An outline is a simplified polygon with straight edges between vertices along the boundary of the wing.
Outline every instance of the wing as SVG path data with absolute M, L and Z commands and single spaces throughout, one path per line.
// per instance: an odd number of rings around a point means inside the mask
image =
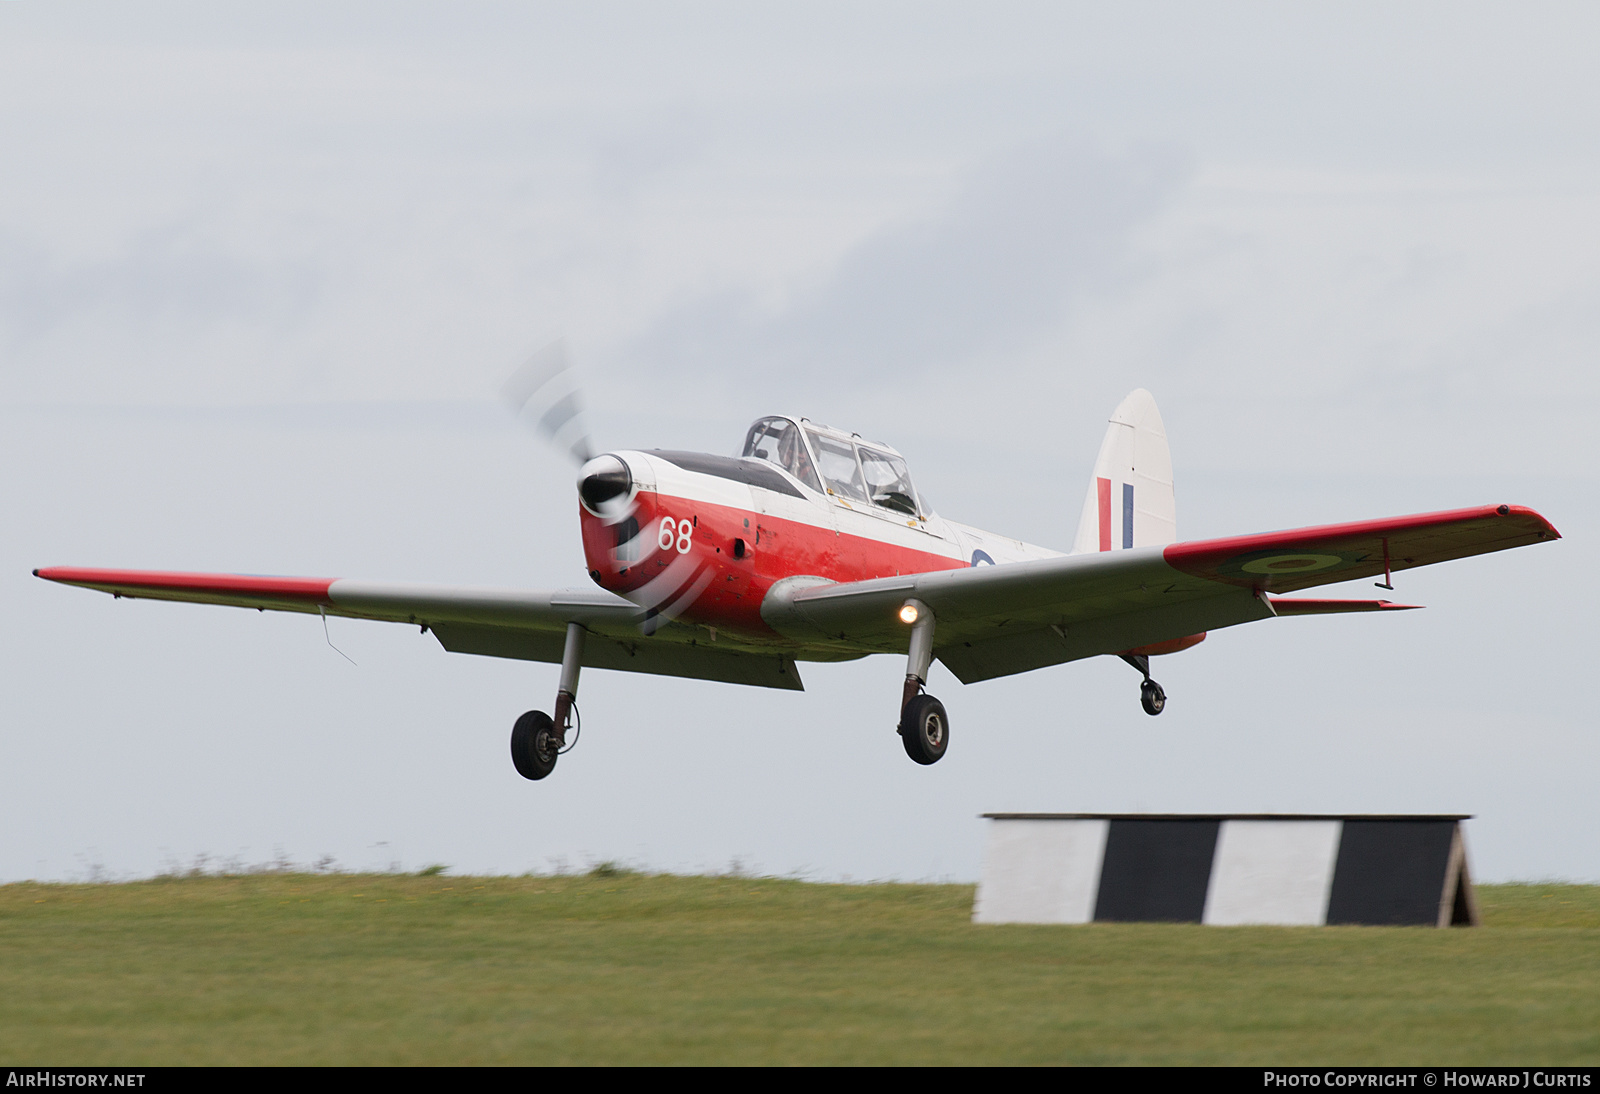
M 1559 538 L 1559 533 L 1538 513 L 1518 506 L 1488 507 L 1128 550 L 1081 554 L 1000 566 L 986 566 L 843 584 L 829 584 L 820 579 L 794 579 L 775 588 L 762 612 L 774 630 L 801 641 L 829 640 L 887 652 L 904 652 L 908 634 L 895 613 L 908 597 L 923 601 L 935 614 L 935 653 L 962 681 L 970 683 L 1099 654 L 1129 652 L 1232 625 L 1280 615 L 1406 608 L 1386 601 L 1287 600 L 1267 595 L 1364 577 Z
M 650 620 L 639 607 L 604 591 L 538 591 L 425 585 L 336 579 L 50 567 L 33 571 L 40 578 L 107 592 L 117 597 L 173 600 L 407 623 L 431 630 L 447 651 L 560 663 L 567 624 L 577 622 L 590 632 L 584 647 L 583 666 L 800 690 L 804 688 L 792 658 L 777 651 L 712 641 L 707 631 L 680 623 Z
M 1168 562 L 1183 573 L 1242 588 L 1283 592 L 1350 580 L 1561 538 L 1559 533 L 1542 515 L 1526 507 L 1501 505 L 1170 545 L 1164 550 Z

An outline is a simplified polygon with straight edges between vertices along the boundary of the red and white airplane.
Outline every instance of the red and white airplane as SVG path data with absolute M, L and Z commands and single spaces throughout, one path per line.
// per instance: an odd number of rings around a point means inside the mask
M 934 657 L 966 684 L 1097 655 L 1118 655 L 1142 673 L 1142 707 L 1159 715 L 1166 696 L 1149 674 L 1149 657 L 1188 649 L 1216 629 L 1277 616 L 1405 609 L 1391 601 L 1286 598 L 1278 594 L 1381 574 L 1388 590 L 1393 571 L 1560 538 L 1555 528 L 1531 508 L 1501 505 L 1184 543 L 1177 541 L 1170 453 L 1155 401 L 1138 389 L 1115 410 L 1094 468 L 1073 549 L 1065 554 L 947 520 L 930 510 L 896 450 L 801 418 L 765 417 L 751 425 L 739 457 L 679 451 L 617 451 L 590 457 L 585 438 L 577 441 L 579 521 L 588 571 L 598 590 L 548 591 L 420 585 L 374 581 L 50 567 L 36 576 L 130 598 L 177 600 L 408 623 L 431 631 L 448 651 L 560 663 L 553 716 L 534 710 L 517 719 L 511 738 L 512 761 L 524 778 L 542 779 L 574 739 L 580 668 L 605 668 L 801 690 L 798 662 L 851 660 L 878 652 L 906 655 L 898 732 L 911 759 L 930 765 L 946 754 L 950 723 L 942 703 L 922 690 Z M 570 394 L 544 414 L 552 434 L 572 419 L 576 404 Z

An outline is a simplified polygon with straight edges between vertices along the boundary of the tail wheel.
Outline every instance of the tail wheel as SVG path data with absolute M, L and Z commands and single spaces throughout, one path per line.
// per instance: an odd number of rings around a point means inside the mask
M 1145 712 L 1152 716 L 1158 715 L 1163 711 L 1166 698 L 1164 691 L 1159 684 L 1152 680 L 1146 679 L 1140 686 L 1141 704 Z
M 512 759 L 518 773 L 528 780 L 542 780 L 551 773 L 557 761 L 560 746 L 554 730 L 554 723 L 549 715 L 541 711 L 530 711 L 518 718 L 512 730 L 510 743 Z
M 899 730 L 905 750 L 909 757 L 918 764 L 931 765 L 943 757 L 948 746 L 949 734 L 949 721 L 943 704 L 930 695 L 920 694 L 911 699 L 903 709 Z

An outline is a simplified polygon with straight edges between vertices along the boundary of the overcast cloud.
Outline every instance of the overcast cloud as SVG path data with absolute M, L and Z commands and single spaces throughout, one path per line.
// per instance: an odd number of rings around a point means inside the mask
M 1132 234 L 1178 194 L 1185 175 L 1182 156 L 1158 149 L 1108 155 L 1059 136 L 978 164 L 953 198 L 934 210 L 887 224 L 845 250 L 814 283 L 802 283 L 770 311 L 753 292 L 726 291 L 674 309 L 642 333 L 629 351 L 640 359 L 723 375 L 756 366 L 830 385 L 892 377 L 894 387 L 924 381 L 940 372 L 970 364 L 982 353 L 1014 352 L 1063 319 L 1078 296 L 1126 288 Z

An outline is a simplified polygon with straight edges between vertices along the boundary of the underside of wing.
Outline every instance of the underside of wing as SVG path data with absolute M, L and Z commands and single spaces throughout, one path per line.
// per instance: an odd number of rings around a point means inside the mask
M 709 642 L 704 631 L 683 637 L 673 631 L 691 629 L 667 627 L 649 637 L 637 631 L 617 633 L 617 628 L 590 629 L 582 650 L 585 668 L 604 668 L 794 690 L 804 690 L 794 658 L 774 652 L 756 651 Z M 431 627 L 443 647 L 453 652 L 556 663 L 562 660 L 564 634 L 561 628 L 535 628 L 485 624 L 442 622 Z
M 336 579 L 50 567 L 34 571 L 40 578 L 106 592 L 120 598 L 171 600 L 405 623 L 431 630 L 447 651 L 560 663 L 567 624 L 578 623 L 590 633 L 584 645 L 584 666 L 799 690 L 803 688 L 793 659 L 779 651 L 741 646 L 724 638 L 719 644 L 705 629 L 651 618 L 636 605 L 604 591 L 545 591 L 462 587 Z
M 806 642 L 827 639 L 885 652 L 905 652 L 910 630 L 895 613 L 907 599 L 917 599 L 935 614 L 934 655 L 967 684 L 1104 653 L 1116 653 L 1274 615 L 1268 604 L 1254 593 L 1179 573 L 1165 563 L 1160 546 L 832 585 L 797 586 L 769 598 L 762 615 L 781 633 Z

